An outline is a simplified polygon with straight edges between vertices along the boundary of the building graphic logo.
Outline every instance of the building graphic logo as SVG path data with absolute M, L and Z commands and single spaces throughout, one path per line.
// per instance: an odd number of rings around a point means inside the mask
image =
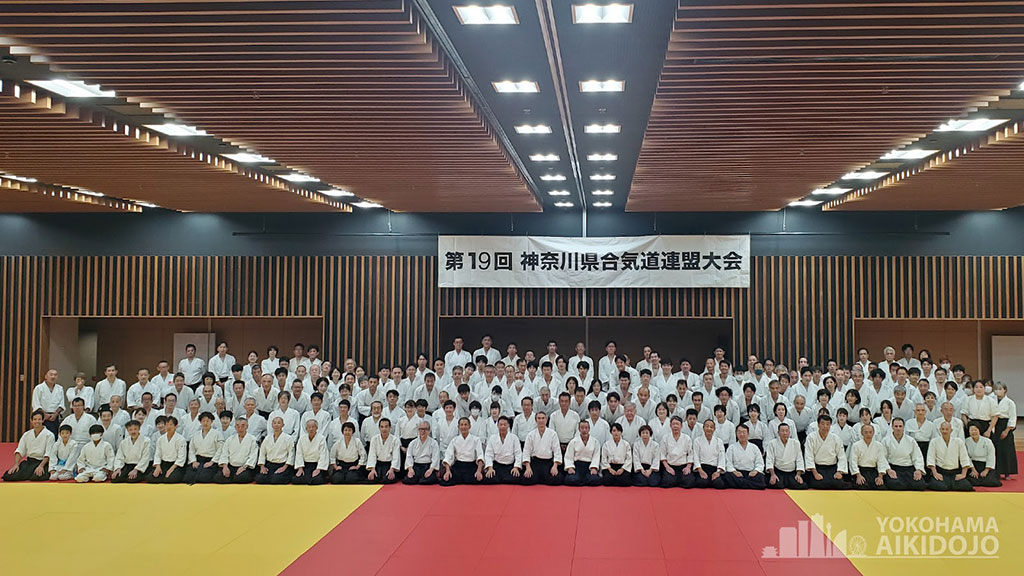
M 999 557 L 999 527 L 994 517 L 943 517 L 939 516 L 903 517 L 876 517 L 878 535 L 869 546 L 869 540 L 860 534 L 848 534 L 846 529 L 833 532 L 833 525 L 820 514 L 815 514 L 808 520 L 798 521 L 795 527 L 779 527 L 777 546 L 765 546 L 761 553 L 761 559 L 837 559 L 841 558 L 968 559 L 994 559 Z
M 841 530 L 833 536 L 831 523 L 825 524 L 823 515 L 813 515 L 810 521 L 798 521 L 796 527 L 780 527 L 778 533 L 778 546 L 767 546 L 762 549 L 761 559 L 786 559 L 809 558 L 817 559 L 836 558 L 845 558 L 844 549 L 850 550 L 851 555 L 858 550 L 862 555 L 867 544 L 861 536 L 855 536 L 849 539 L 846 530 Z M 825 531 L 818 527 L 825 526 Z

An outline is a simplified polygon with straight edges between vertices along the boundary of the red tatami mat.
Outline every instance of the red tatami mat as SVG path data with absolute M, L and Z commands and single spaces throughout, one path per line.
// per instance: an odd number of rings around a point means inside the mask
M 710 574 L 819 574 L 826 569 L 831 576 L 858 573 L 846 559 L 785 561 L 760 559 L 762 547 L 776 545 L 780 526 L 793 526 L 807 517 L 784 493 L 640 488 L 497 487 L 422 487 L 388 486 L 378 492 L 284 571 L 293 576 L 339 570 L 356 575 L 444 574 L 448 576 L 487 574 L 615 575 L 643 573 L 647 576 Z

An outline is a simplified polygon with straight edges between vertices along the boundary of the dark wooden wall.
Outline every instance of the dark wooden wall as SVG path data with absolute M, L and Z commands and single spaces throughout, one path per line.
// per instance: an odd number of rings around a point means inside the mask
M 441 353 L 449 346 L 437 338 L 439 316 L 485 316 L 602 317 L 645 316 L 733 319 L 733 357 L 755 352 L 790 363 L 801 353 L 819 362 L 829 357 L 851 359 L 855 349 L 854 318 L 1024 320 L 1024 256 L 979 256 L 935 257 L 784 256 L 754 257 L 751 289 L 437 289 L 435 258 L 427 256 L 247 257 L 207 256 L 119 256 L 102 257 L 0 256 L 0 440 L 13 441 L 26 425 L 31 389 L 41 378 L 41 325 L 43 316 L 170 317 L 323 316 L 325 357 L 353 356 L 366 366 L 408 361 L 416 352 Z

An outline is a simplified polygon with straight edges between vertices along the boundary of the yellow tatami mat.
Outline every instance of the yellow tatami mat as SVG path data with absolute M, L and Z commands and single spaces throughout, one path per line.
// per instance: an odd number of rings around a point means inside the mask
M 1024 493 L 976 493 L 838 492 L 792 491 L 788 494 L 864 575 L 899 574 L 903 576 L 932 576 L 936 574 L 963 573 L 1024 574 L 1024 548 L 1019 544 L 1024 531 Z
M 0 558 L 4 558 L 1 573 L 14 575 L 38 572 L 41 565 L 54 562 L 77 575 L 100 574 L 128 571 L 150 574 L 219 574 L 276 575 L 377 491 L 378 486 L 325 487 L 278 486 L 92 485 L 6 483 L 0 485 Z

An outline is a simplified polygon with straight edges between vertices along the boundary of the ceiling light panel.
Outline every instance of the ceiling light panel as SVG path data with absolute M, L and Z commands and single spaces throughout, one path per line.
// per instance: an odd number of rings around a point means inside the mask
M 533 81 L 500 81 L 491 83 L 495 91 L 499 93 L 535 93 L 539 92 L 539 85 Z
M 162 124 L 146 124 L 145 127 L 170 136 L 186 137 L 197 136 L 204 136 L 209 135 L 205 131 L 197 129 L 196 127 L 173 123 L 166 123 Z
M 466 5 L 462 6 L 452 6 L 461 24 L 466 25 L 513 25 L 519 23 L 517 14 L 514 7 L 502 5 L 485 6 L 473 5 Z
M 849 188 L 835 187 L 829 187 L 827 188 L 822 188 L 816 189 L 812 191 L 812 195 L 819 195 L 834 196 L 843 194 L 853 190 Z
M 618 3 L 606 4 L 589 4 L 574 4 L 572 7 L 573 23 L 578 24 L 604 24 L 629 23 L 632 21 L 633 9 L 633 4 Z
M 224 157 L 237 162 L 249 164 L 250 163 L 276 163 L 275 161 L 258 154 L 239 152 L 241 153 L 223 154 Z
M 969 132 L 986 131 L 996 127 L 1009 121 L 1008 119 L 996 119 L 979 118 L 975 119 L 969 119 L 951 120 L 937 128 L 938 132 L 960 131 Z
M 602 154 L 597 153 L 593 154 L 589 154 L 587 157 L 587 161 L 600 162 L 607 162 L 614 161 L 618 159 L 618 155 L 611 153 L 606 153 Z
M 597 201 L 592 203 L 592 205 L 599 208 L 610 207 L 613 205 L 612 202 L 604 201 Z
M 383 206 L 377 203 L 366 201 L 361 201 L 359 202 L 355 202 L 351 205 L 361 208 L 369 209 L 374 208 L 382 208 Z
M 585 132 L 591 134 L 616 134 L 621 132 L 621 126 L 616 124 L 590 124 L 585 126 Z
M 546 174 L 539 177 L 543 181 L 565 181 L 566 177 L 561 174 Z
M 848 173 L 842 176 L 842 180 L 873 180 L 879 178 L 888 174 L 888 172 L 874 171 L 863 171 L 859 172 L 854 172 Z
M 116 96 L 115 91 L 105 91 L 101 89 L 99 85 L 91 85 L 80 81 L 55 79 L 53 80 L 27 80 L 26 82 L 62 96 L 74 98 L 94 98 L 98 97 L 111 98 Z
M 16 175 L 4 173 L 0 173 L 0 177 L 13 180 L 20 181 L 26 183 L 35 183 L 39 181 L 35 178 L 18 176 Z
M 331 197 L 350 197 L 355 195 L 348 190 L 338 189 L 333 188 L 325 190 L 318 191 L 323 195 Z
M 594 174 L 590 176 L 590 180 L 597 181 L 610 181 L 615 180 L 616 176 L 613 174 Z
M 297 173 L 292 173 L 279 176 L 285 180 L 296 183 L 302 183 L 319 182 L 319 179 L 305 174 Z
M 556 202 L 555 201 L 554 206 L 564 208 L 572 207 L 575 205 L 571 202 L 565 201 L 559 201 L 561 202 Z
M 607 189 L 601 189 L 599 190 L 595 190 L 591 192 L 592 195 L 597 196 L 610 196 L 614 194 L 615 193 L 611 190 Z
M 556 154 L 533 154 L 529 156 L 531 161 L 540 162 L 554 162 L 559 161 L 560 157 Z
M 519 125 L 515 127 L 515 131 L 520 134 L 551 134 L 552 130 L 550 126 L 546 125 Z
M 586 93 L 599 92 L 620 92 L 624 91 L 625 85 L 625 81 L 619 80 L 607 80 L 601 81 L 597 80 L 579 81 L 579 86 L 580 92 Z
M 894 150 L 882 156 L 881 159 L 886 160 L 910 160 L 926 158 L 939 152 L 939 150 L 909 149 L 905 149 L 901 150 Z
M 819 205 L 823 202 L 819 200 L 811 200 L 805 199 L 794 201 L 789 203 L 789 206 L 796 207 L 806 207 Z
M 547 193 L 551 196 L 558 197 L 569 196 L 570 192 L 567 190 L 552 190 Z

